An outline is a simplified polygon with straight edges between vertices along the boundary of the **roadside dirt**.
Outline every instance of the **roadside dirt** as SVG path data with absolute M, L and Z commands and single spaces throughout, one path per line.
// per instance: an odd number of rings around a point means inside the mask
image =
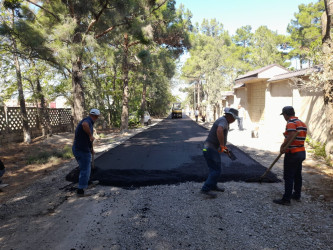
M 66 133 L 57 134 L 50 137 L 49 138 L 39 137 L 33 139 L 31 144 L 28 145 L 23 143 L 13 143 L 0 147 L 0 158 L 3 162 L 6 168 L 6 172 L 2 178 L 2 183 L 10 184 L 0 192 L 0 204 L 7 200 L 28 187 L 36 181 L 48 175 L 53 171 L 58 169 L 63 165 L 71 161 L 71 159 L 63 159 L 55 157 L 50 158 L 50 162 L 43 164 L 28 164 L 29 160 L 40 155 L 42 152 L 49 153 L 55 152 L 60 150 L 67 146 L 71 148 L 74 136 L 73 133 L 66 132 Z M 111 130 L 98 131 L 98 135 L 107 134 L 110 140 L 116 136 L 120 136 L 119 130 L 115 129 Z M 96 141 L 95 146 L 97 148 L 102 145 L 103 141 L 104 140 L 100 139 Z

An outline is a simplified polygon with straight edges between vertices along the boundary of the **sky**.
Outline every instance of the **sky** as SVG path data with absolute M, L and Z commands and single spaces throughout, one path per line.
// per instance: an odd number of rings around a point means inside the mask
M 318 0 L 176 0 L 176 7 L 178 8 L 180 4 L 184 5 L 185 9 L 189 9 L 193 15 L 192 20 L 193 25 L 197 22 L 200 24 L 204 18 L 209 19 L 215 18 L 224 25 L 225 30 L 228 30 L 230 35 L 234 35 L 237 28 L 247 25 L 251 25 L 253 33 L 260 25 L 266 25 L 270 30 L 279 32 L 277 34 L 287 34 L 286 29 L 291 20 L 294 19 L 294 13 L 298 13 L 298 5 L 303 4 L 315 3 Z

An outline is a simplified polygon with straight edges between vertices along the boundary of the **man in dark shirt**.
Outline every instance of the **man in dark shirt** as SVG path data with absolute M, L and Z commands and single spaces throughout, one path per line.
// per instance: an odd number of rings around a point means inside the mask
M 80 172 L 79 177 L 79 181 L 77 193 L 80 196 L 84 196 L 84 191 L 88 186 L 88 182 L 90 177 L 91 169 L 91 164 L 93 149 L 92 144 L 94 140 L 93 131 L 93 124 L 98 118 L 101 112 L 97 109 L 91 109 L 88 117 L 87 117 L 80 121 L 76 128 L 74 142 L 72 148 L 73 153 L 79 165 Z
M 229 131 L 229 124 L 233 123 L 238 117 L 238 110 L 231 108 L 225 108 L 225 115 L 217 119 L 214 123 L 204 144 L 203 154 L 207 163 L 209 170 L 209 175 L 202 188 L 201 193 L 211 198 L 215 198 L 217 194 L 215 194 L 210 191 L 218 191 L 223 192 L 225 188 L 219 188 L 217 185 L 218 179 L 221 173 L 221 162 L 220 153 L 227 153 L 228 151 L 227 147 L 226 147 L 228 131 Z

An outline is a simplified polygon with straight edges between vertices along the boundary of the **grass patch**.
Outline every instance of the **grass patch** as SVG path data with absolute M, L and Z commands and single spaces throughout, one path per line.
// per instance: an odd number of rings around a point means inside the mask
M 327 157 L 325 150 L 325 147 L 326 145 L 319 142 L 315 141 L 311 138 L 308 135 L 305 141 L 312 147 L 312 150 L 309 152 L 312 152 L 315 156 L 325 158 Z
M 62 150 L 48 151 L 44 151 L 40 152 L 36 155 L 29 156 L 29 157 L 27 160 L 27 164 L 44 164 L 54 160 L 54 158 L 66 159 L 70 159 L 74 157 L 73 156 L 72 150 L 70 146 L 65 146 Z
M 326 145 L 325 143 L 323 144 L 319 142 L 315 141 L 311 138 L 308 135 L 305 141 L 311 146 L 312 150 L 310 150 L 308 151 L 312 153 L 318 158 L 323 158 L 328 166 L 332 166 L 332 161 L 330 157 L 328 156 L 327 155 L 325 149 Z

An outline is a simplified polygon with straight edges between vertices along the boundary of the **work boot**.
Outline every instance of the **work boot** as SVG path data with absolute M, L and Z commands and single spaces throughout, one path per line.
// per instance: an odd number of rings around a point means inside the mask
M 301 201 L 300 196 L 299 196 L 294 193 L 293 193 L 291 197 L 291 199 L 296 200 L 294 201 L 300 202 Z
M 219 186 L 216 187 L 212 190 L 219 192 L 224 192 L 225 190 L 225 188 L 221 187 L 217 187 Z
M 290 201 L 283 199 L 276 199 L 272 201 L 277 204 L 282 205 L 290 206 Z
M 203 194 L 208 198 L 209 198 L 213 199 L 217 197 L 218 196 L 210 191 L 207 191 L 201 190 L 200 193 Z
M 94 193 L 92 192 L 88 192 L 90 191 L 86 192 L 82 189 L 78 189 L 77 192 L 77 196 L 80 197 L 88 197 L 94 195 Z
M 82 189 L 77 189 L 77 196 L 82 197 L 84 196 L 84 190 Z

